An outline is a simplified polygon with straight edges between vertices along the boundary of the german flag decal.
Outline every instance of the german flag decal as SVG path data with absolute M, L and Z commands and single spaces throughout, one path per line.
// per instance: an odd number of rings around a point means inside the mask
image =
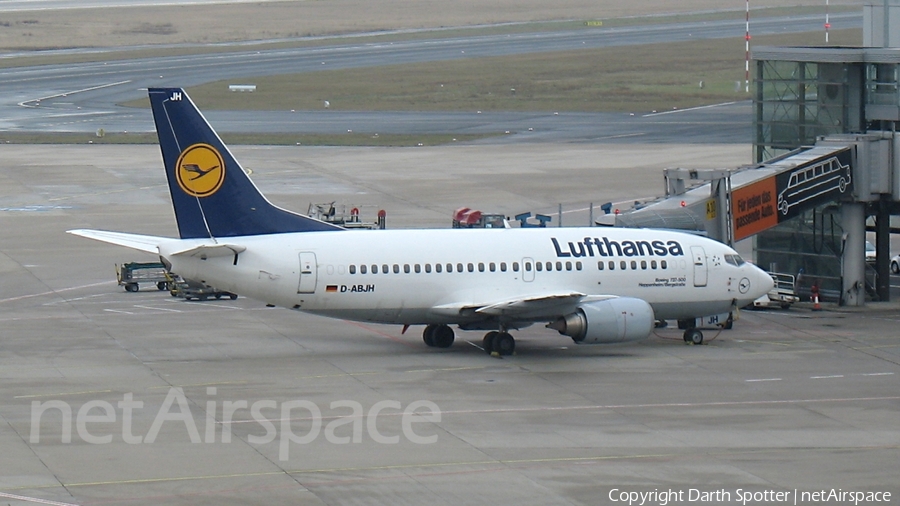
M 338 290 L 338 286 L 336 285 L 327 285 L 326 288 L 326 292 L 337 292 Z

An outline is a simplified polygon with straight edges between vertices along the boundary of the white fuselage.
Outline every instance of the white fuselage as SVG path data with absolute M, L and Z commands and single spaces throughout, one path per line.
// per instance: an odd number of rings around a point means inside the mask
M 741 262 L 733 248 L 705 238 L 671 231 L 610 228 L 537 228 L 529 229 L 473 229 L 309 232 L 219 239 L 247 247 L 239 255 L 202 258 L 171 254 L 189 244 L 212 244 L 211 240 L 178 241 L 160 247 L 160 253 L 171 262 L 173 271 L 187 278 L 272 304 L 327 316 L 362 321 L 403 324 L 476 322 L 485 316 L 460 312 L 458 308 L 546 294 L 569 293 L 640 298 L 650 304 L 657 319 L 691 318 L 724 313 L 752 302 L 771 288 L 771 277 L 754 265 Z

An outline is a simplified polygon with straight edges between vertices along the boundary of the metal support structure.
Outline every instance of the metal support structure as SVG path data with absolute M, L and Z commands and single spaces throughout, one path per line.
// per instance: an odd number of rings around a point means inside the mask
M 844 230 L 844 235 L 842 239 L 842 258 L 841 281 L 842 290 L 840 300 L 841 305 L 850 306 L 865 306 L 865 203 L 841 203 L 841 224 Z
M 889 206 L 887 201 L 882 200 L 878 202 L 877 209 L 877 213 L 875 217 L 876 239 L 876 250 L 877 254 L 875 267 L 877 275 L 876 283 L 875 287 L 877 296 L 880 301 L 890 301 L 890 213 Z

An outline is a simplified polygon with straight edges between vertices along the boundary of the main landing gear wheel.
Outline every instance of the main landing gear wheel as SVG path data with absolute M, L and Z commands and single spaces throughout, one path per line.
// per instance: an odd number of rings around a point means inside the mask
M 431 324 L 426 326 L 423 332 L 423 339 L 426 345 L 430 347 L 435 347 L 434 340 L 434 332 L 438 325 Z
M 500 332 L 496 331 L 491 331 L 486 334 L 483 339 L 483 347 L 486 353 L 491 354 L 496 353 L 501 356 L 505 356 L 512 355 L 515 350 L 515 341 L 512 335 L 504 331 Z
M 497 331 L 491 331 L 486 334 L 483 339 L 483 348 L 486 353 L 491 354 L 494 349 L 494 338 L 500 333 Z
M 685 330 L 683 337 L 685 343 L 690 343 L 695 345 L 699 345 L 703 343 L 703 335 L 701 331 L 695 328 Z
M 448 348 L 452 345 L 455 339 L 454 331 L 448 325 L 438 325 L 432 324 L 425 327 L 423 334 L 423 339 L 426 344 L 431 347 Z

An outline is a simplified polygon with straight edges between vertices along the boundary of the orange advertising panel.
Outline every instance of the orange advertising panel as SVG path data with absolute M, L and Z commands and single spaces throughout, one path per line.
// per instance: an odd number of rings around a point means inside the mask
M 744 187 L 739 188 L 732 191 L 733 236 L 735 241 L 740 240 L 774 226 L 779 223 L 776 207 L 777 192 L 776 187 L 776 178 L 773 176 Z

